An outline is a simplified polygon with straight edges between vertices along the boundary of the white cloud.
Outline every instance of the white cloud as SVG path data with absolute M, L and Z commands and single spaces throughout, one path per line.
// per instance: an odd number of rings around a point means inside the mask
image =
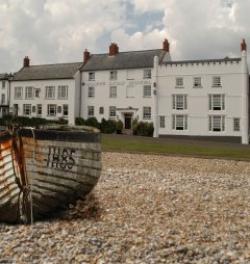
M 164 38 L 168 37 L 171 43 L 172 59 L 182 59 L 213 58 L 229 56 L 239 56 L 239 46 L 241 38 L 245 37 L 250 46 L 250 17 L 247 12 L 250 8 L 250 0 L 244 0 L 141 0 L 74 0 L 0 0 L 0 72 L 18 70 L 22 65 L 22 60 L 25 55 L 31 56 L 31 62 L 35 64 L 69 61 L 80 61 L 82 57 L 82 51 L 87 47 L 92 52 L 106 52 L 110 41 L 116 41 L 122 50 L 134 50 L 160 48 Z

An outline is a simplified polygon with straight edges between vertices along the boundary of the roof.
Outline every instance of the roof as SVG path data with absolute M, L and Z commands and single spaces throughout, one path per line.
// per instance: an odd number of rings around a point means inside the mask
M 24 67 L 19 71 L 15 74 L 13 80 L 15 81 L 36 80 L 40 80 L 61 79 L 72 79 L 83 63 L 81 62 L 77 62 L 75 63 L 59 63 L 55 64 L 37 65 L 32 65 L 28 67 Z
M 134 51 L 124 52 L 120 52 L 113 56 L 109 56 L 109 54 L 92 54 L 90 58 L 85 65 L 84 64 L 81 68 L 82 71 L 87 71 L 108 70 L 123 69 L 146 68 L 153 68 L 153 60 L 154 56 L 158 56 L 161 61 L 166 53 L 167 52 L 159 48 L 154 50 Z
M 223 59 L 212 59 L 196 60 L 190 60 L 174 61 L 167 61 L 162 63 L 165 65 L 182 64 L 187 64 L 191 63 L 189 64 L 204 63 L 215 63 L 232 62 L 237 62 L 241 61 L 241 58 L 227 58 L 227 57 Z
M 9 79 L 10 76 L 6 73 L 0 73 L 0 80 L 5 80 Z

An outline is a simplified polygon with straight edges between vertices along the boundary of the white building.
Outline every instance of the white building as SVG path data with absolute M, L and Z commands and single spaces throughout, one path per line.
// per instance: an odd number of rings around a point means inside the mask
M 84 64 L 81 69 L 82 75 L 81 117 L 85 118 L 95 116 L 100 122 L 102 118 L 109 119 L 121 120 L 124 124 L 125 129 L 131 129 L 132 120 L 136 119 L 140 120 L 151 121 L 154 114 L 154 105 L 153 86 L 156 81 L 154 73 L 154 57 L 157 56 L 161 63 L 166 62 L 170 60 L 169 49 L 169 43 L 165 39 L 162 49 L 140 51 L 124 52 L 119 52 L 118 44 L 112 43 L 107 54 L 95 54 L 91 55 L 86 49 L 84 53 Z
M 30 61 L 28 57 L 25 57 L 22 69 L 15 74 L 11 82 L 10 91 L 10 109 L 14 114 L 19 116 L 38 117 L 54 120 L 62 118 L 68 120 L 68 124 L 74 124 L 75 118 L 79 111 L 78 101 L 79 94 L 80 78 L 79 69 L 82 65 L 82 63 L 70 63 L 41 65 L 30 65 Z
M 0 117 L 1 117 L 9 113 L 9 87 L 10 81 L 9 81 L 12 76 L 8 74 L 4 73 L 5 74 L 0 74 Z
M 121 119 L 126 129 L 130 129 L 132 120 L 136 118 L 140 121 L 150 121 L 154 123 L 154 137 L 172 135 L 214 137 L 218 136 L 240 138 L 242 143 L 248 144 L 249 139 L 248 112 L 249 72 L 247 67 L 246 44 L 244 40 L 241 45 L 241 57 L 220 59 L 187 61 L 172 61 L 169 52 L 169 43 L 165 39 L 162 50 L 119 52 L 118 44 L 112 43 L 107 54 L 91 54 L 85 49 L 84 56 L 84 64 L 81 69 L 81 80 L 82 86 L 80 102 L 81 116 L 85 118 L 95 116 L 100 122 L 102 118 Z
M 56 119 L 61 118 L 68 119 L 70 124 L 74 124 L 75 117 L 82 117 L 86 119 L 90 117 L 96 117 L 100 122 L 102 118 L 119 120 L 123 122 L 125 129 L 130 130 L 134 119 L 141 121 L 154 122 L 154 137 L 170 135 L 177 136 L 225 137 L 240 140 L 244 145 L 249 143 L 249 73 L 247 65 L 246 44 L 244 40 L 241 44 L 241 56 L 237 58 L 231 58 L 204 60 L 172 61 L 169 50 L 169 42 L 164 40 L 162 49 L 124 52 L 119 52 L 119 46 L 113 42 L 110 46 L 107 54 L 91 54 L 85 49 L 83 62 L 46 65 L 30 65 L 28 57 L 24 57 L 24 67 L 16 74 L 11 82 L 10 91 L 10 105 L 13 112 L 19 115 L 42 117 L 48 119 Z
M 249 114 L 248 110 L 249 92 L 249 75 L 246 54 L 246 43 L 243 41 L 241 49 L 241 57 L 232 59 L 227 58 L 223 59 L 188 61 L 173 61 L 155 65 L 157 69 L 157 86 L 156 101 L 158 102 L 156 119 L 155 122 L 160 122 L 156 126 L 156 135 L 175 135 L 198 136 L 210 136 L 241 137 L 241 142 L 248 145 L 249 137 L 249 129 L 248 124 Z

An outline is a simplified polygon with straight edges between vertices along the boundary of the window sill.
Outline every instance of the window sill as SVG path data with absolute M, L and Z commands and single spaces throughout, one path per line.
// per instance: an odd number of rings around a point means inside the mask
M 184 86 L 175 86 L 175 89 L 184 89 Z

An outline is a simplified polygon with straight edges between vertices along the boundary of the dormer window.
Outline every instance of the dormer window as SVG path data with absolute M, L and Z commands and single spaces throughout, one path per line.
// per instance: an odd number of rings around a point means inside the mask
M 144 69 L 143 76 L 144 79 L 151 79 L 151 69 Z
M 212 87 L 222 87 L 221 82 L 221 77 L 219 76 L 213 76 L 212 83 Z
M 117 80 L 117 71 L 110 71 L 110 80 Z
M 89 79 L 88 77 L 89 81 L 94 81 L 95 79 L 95 72 L 89 72 Z

